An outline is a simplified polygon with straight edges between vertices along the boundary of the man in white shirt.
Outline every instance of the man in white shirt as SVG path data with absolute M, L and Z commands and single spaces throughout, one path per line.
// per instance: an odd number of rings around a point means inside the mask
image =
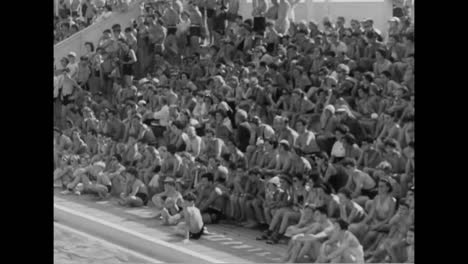
M 67 66 L 68 69 L 70 69 L 70 77 L 75 80 L 76 80 L 78 69 L 79 68 L 78 63 L 76 60 L 76 53 L 74 52 L 70 52 L 67 56 L 68 60 L 69 58 L 69 63 Z
M 338 126 L 335 130 L 336 141 L 333 146 L 331 151 L 332 163 L 338 162 L 338 161 L 342 160 L 345 156 L 345 149 L 343 145 L 342 140 L 343 136 L 349 132 L 349 128 L 348 128 L 344 126 Z
M 345 43 L 341 41 L 338 40 L 338 34 L 334 32 L 329 35 L 330 47 L 331 51 L 335 52 L 336 54 L 341 53 L 347 53 L 347 47 Z
M 159 122 L 160 126 L 164 126 L 164 127 L 168 125 L 169 117 L 169 106 L 166 97 L 162 97 L 161 100 L 162 105 L 163 105 L 161 109 L 153 114 L 153 118 L 160 121 Z
M 189 141 L 187 145 L 186 151 L 190 153 L 195 157 L 198 157 L 200 153 L 201 149 L 202 142 L 202 138 L 197 135 L 196 132 L 195 128 L 192 126 L 188 126 L 187 129 L 187 133 Z

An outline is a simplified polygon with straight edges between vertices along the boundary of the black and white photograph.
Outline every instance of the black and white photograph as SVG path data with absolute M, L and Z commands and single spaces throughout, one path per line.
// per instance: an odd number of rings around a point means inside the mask
M 53 259 L 55 264 L 252 263 L 414 263 L 414 129 L 414 0 L 53 0 L 54 63 L 53 116 Z

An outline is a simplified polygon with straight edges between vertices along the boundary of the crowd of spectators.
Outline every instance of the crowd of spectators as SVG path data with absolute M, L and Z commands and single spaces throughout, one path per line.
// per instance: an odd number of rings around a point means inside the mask
M 87 53 L 78 58 L 74 52 L 61 59 L 62 67 L 54 71 L 54 185 L 68 194 L 95 193 L 100 200 L 116 195 L 122 206 L 151 206 L 164 224 L 177 226 L 184 218 L 182 207 L 199 208 L 205 225 L 223 223 L 259 230 L 258 239 L 270 244 L 289 243 L 284 262 L 357 263 L 368 262 L 414 262 L 414 26 L 404 9 L 389 20 L 386 36 L 374 27 L 372 19 L 357 20 L 339 16 L 334 20 L 293 22 L 289 15 L 297 0 L 253 0 L 253 20 L 238 16 L 238 1 L 146 1 L 139 17 L 128 27 L 117 24 L 104 31 L 100 39 L 86 42 Z
M 132 0 L 58 0 L 57 5 L 54 11 L 54 44 L 55 44 L 67 38 L 91 25 L 109 17 L 114 11 L 124 12 L 127 10 L 128 6 Z

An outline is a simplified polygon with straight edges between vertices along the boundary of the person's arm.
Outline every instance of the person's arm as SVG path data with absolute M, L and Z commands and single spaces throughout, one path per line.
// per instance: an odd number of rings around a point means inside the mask
M 282 169 L 280 171 L 284 173 L 288 173 L 291 169 L 292 166 L 291 157 L 289 157 L 285 159 L 285 162 Z
M 352 194 L 351 195 L 352 198 L 356 198 L 360 196 L 361 195 L 361 191 L 363 187 L 364 180 L 363 177 L 360 176 L 355 179 L 355 188 Z
M 247 180 L 245 186 L 245 190 L 242 194 L 241 192 L 241 197 L 245 197 L 245 198 L 249 197 L 251 192 L 252 192 L 253 187 L 253 183 L 249 180 Z
M 154 113 L 153 116 L 154 119 L 160 119 L 167 118 L 169 114 L 169 110 L 167 106 L 166 105 L 162 107 L 159 111 Z
M 136 195 L 138 192 L 140 188 L 140 186 L 138 185 L 133 184 L 131 194 L 130 192 L 129 197 L 133 197 L 136 196 Z
M 395 125 L 389 129 L 386 139 L 398 138 L 399 135 L 401 131 L 400 127 L 397 125 Z M 384 139 L 383 141 L 385 141 Z
M 210 195 L 205 201 L 201 202 L 200 206 L 199 207 L 200 211 L 202 211 L 206 209 L 218 198 L 218 194 L 213 190 Z
M 348 240 L 346 240 L 342 243 L 341 243 L 339 247 L 334 251 L 329 254 L 330 255 L 325 256 L 326 261 L 327 260 L 331 260 L 337 257 L 342 255 L 349 247 L 349 243 Z
M 361 223 L 367 224 L 370 221 L 374 218 L 375 212 L 375 208 L 376 200 L 374 199 L 372 203 L 371 209 L 370 210 L 366 217 L 363 219 Z
M 291 199 L 290 195 L 291 194 L 286 191 L 284 191 L 281 196 L 281 199 L 277 202 L 275 207 L 278 208 L 289 207 L 293 205 L 293 199 Z
M 173 167 L 173 169 L 172 176 L 175 177 L 181 166 L 181 161 L 177 158 L 175 158 L 175 163 Z
M 220 139 L 217 139 L 215 142 L 215 158 L 219 158 L 220 157 L 222 152 L 223 144 Z
M 137 62 L 137 58 L 135 54 L 134 50 L 130 49 L 129 54 L 130 54 L 130 58 L 131 60 L 127 62 L 121 61 L 119 61 L 123 64 L 132 64 L 136 62 Z
M 340 211 L 340 218 L 349 223 L 350 223 L 349 218 L 346 212 L 346 205 L 345 205 L 341 203 L 340 203 L 339 207 Z
M 277 169 L 275 168 L 277 167 L 279 163 L 278 158 L 279 160 L 279 156 L 277 155 L 275 155 L 273 159 L 270 160 L 266 166 L 263 167 L 267 170 Z M 268 159 L 266 156 L 263 156 L 262 162 L 263 162 Z
M 328 237 L 329 237 L 329 235 L 333 230 L 334 229 L 333 225 L 329 225 L 331 226 L 326 227 L 323 231 L 316 234 L 308 234 L 309 237 L 312 237 L 318 240 L 324 239 Z
M 361 150 L 359 158 L 357 162 L 357 166 L 360 168 L 362 168 L 366 166 L 365 159 L 365 153 L 366 152 L 362 151 Z

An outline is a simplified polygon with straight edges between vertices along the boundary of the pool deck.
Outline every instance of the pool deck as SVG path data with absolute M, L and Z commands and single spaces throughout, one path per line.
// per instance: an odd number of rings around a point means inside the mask
M 150 239 L 155 243 L 167 249 L 166 254 L 182 256 L 177 262 L 185 263 L 182 254 L 205 256 L 206 260 L 201 262 L 248 263 L 279 263 L 281 256 L 286 250 L 286 245 L 281 244 L 275 245 L 269 245 L 262 241 L 257 241 L 254 239 L 262 233 L 257 230 L 229 225 L 220 224 L 207 226 L 209 234 L 196 241 L 191 241 L 187 244 L 182 244 L 182 239 L 171 234 L 171 227 L 162 225 L 161 222 L 151 217 L 156 213 L 152 207 L 134 208 L 125 208 L 118 205 L 116 197 L 105 201 L 96 202 L 93 196 L 87 195 L 78 196 L 74 195 L 61 195 L 60 190 L 54 189 L 54 214 L 58 216 L 57 209 L 68 211 L 96 222 L 102 222 L 102 228 L 112 227 L 116 230 L 126 230 L 136 237 L 145 237 Z

